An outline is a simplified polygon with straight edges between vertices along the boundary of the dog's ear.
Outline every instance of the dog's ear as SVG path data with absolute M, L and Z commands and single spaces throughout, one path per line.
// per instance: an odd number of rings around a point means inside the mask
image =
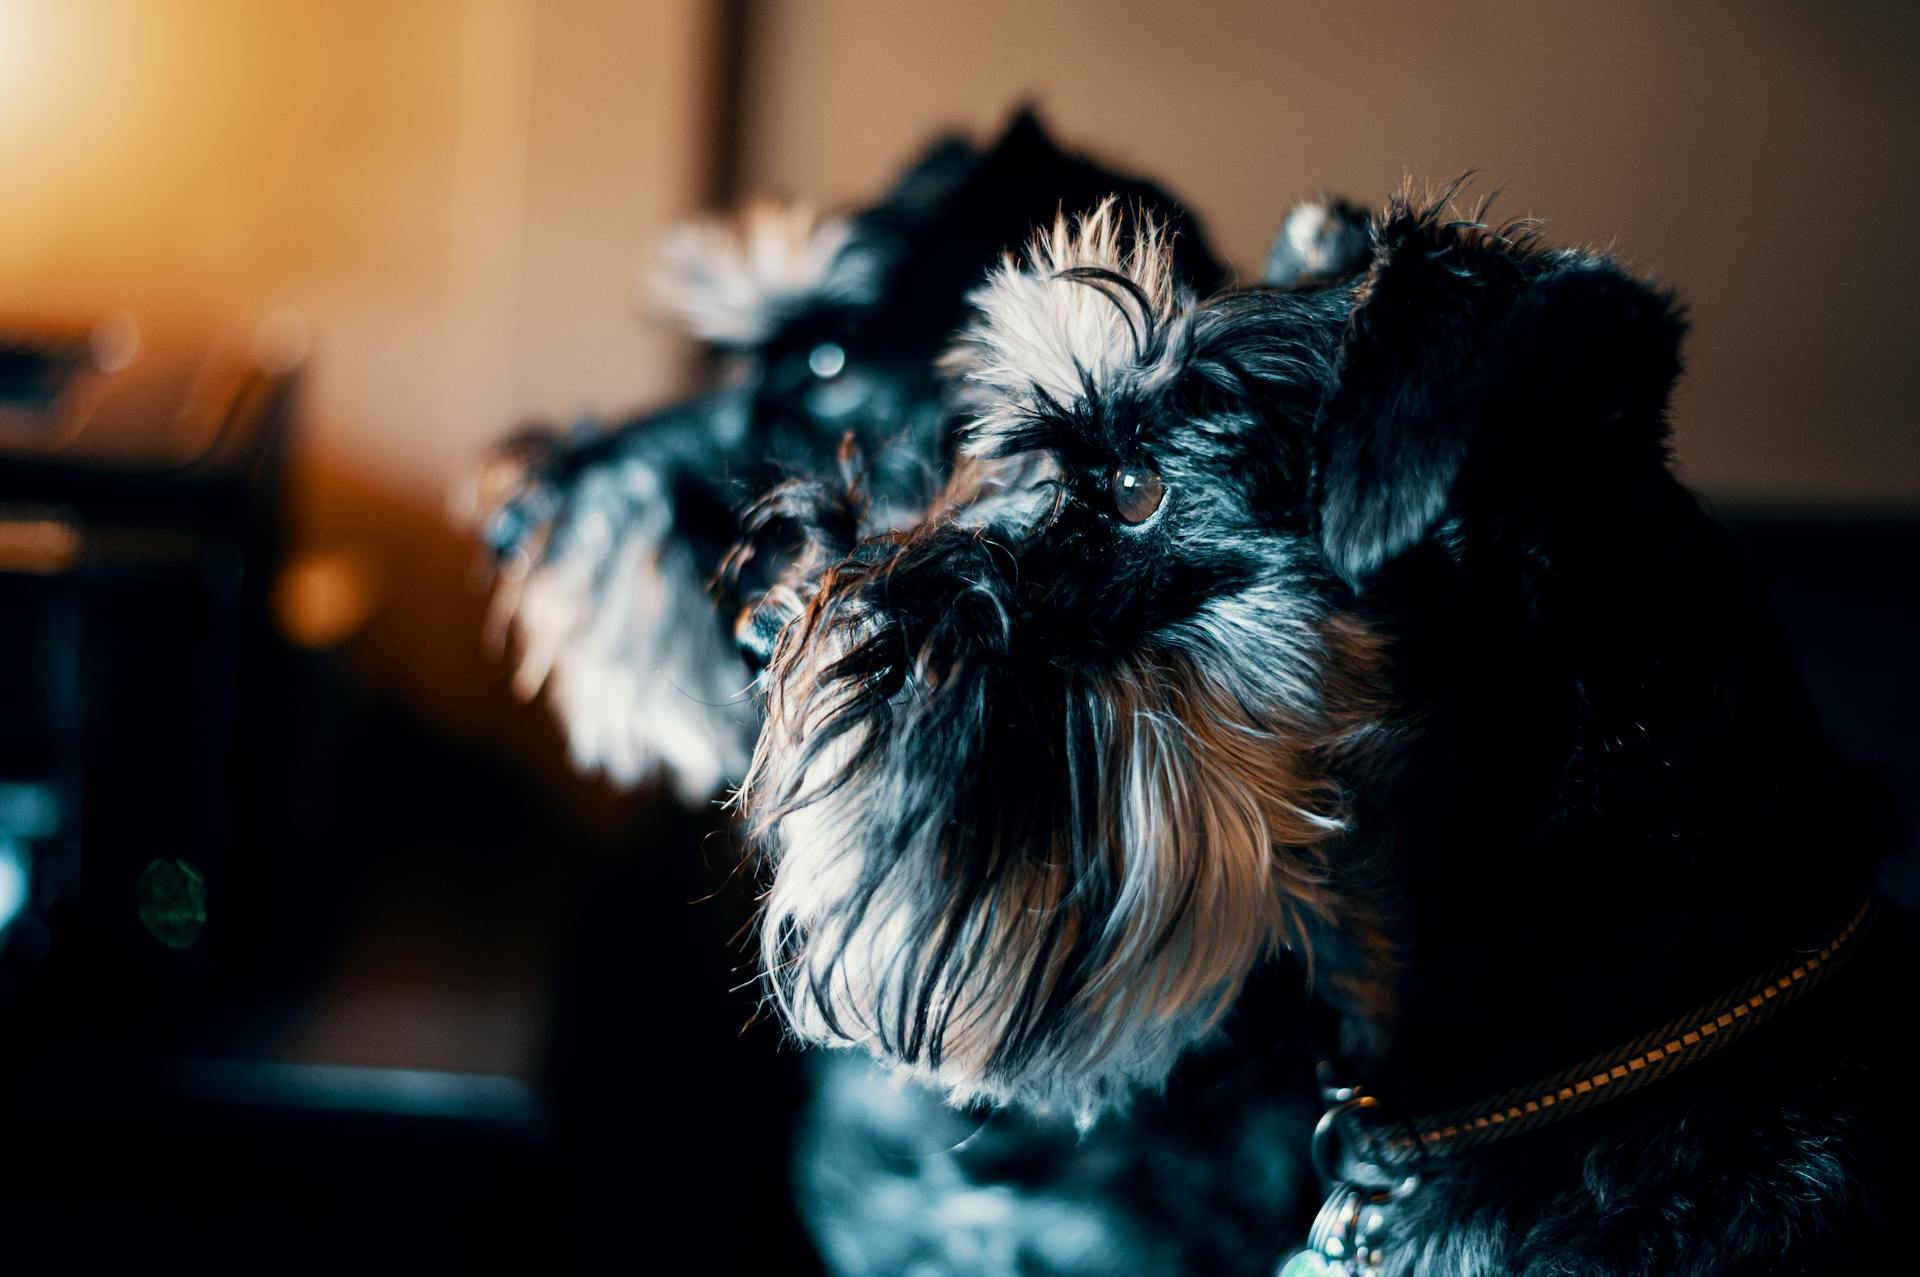
M 1132 223 L 1149 217 L 1166 228 L 1179 278 L 1199 296 L 1209 295 L 1226 281 L 1226 268 L 1213 252 L 1199 219 L 1171 192 L 1153 182 L 1109 166 L 1098 159 L 1064 149 L 1048 132 L 1034 106 L 1022 106 L 983 159 L 979 203 L 969 215 L 1011 232 L 996 248 L 1018 251 L 1033 233 L 1052 225 L 1059 214 L 1086 210 L 1113 196 Z
M 1332 568 L 1355 588 L 1421 540 L 1462 502 L 1467 490 L 1501 501 L 1558 501 L 1602 470 L 1666 464 L 1665 403 L 1678 373 L 1684 323 L 1673 300 L 1595 253 L 1537 250 L 1530 223 L 1490 230 L 1476 219 L 1450 220 L 1440 203 L 1420 211 L 1403 202 L 1390 207 L 1373 234 L 1372 261 L 1357 284 L 1335 385 L 1316 426 L 1317 508 L 1322 548 Z
M 1297 204 L 1286 217 L 1269 253 L 1261 282 L 1269 287 L 1290 288 L 1347 278 L 1366 268 L 1372 251 L 1371 220 L 1365 211 L 1342 198 L 1326 196 Z
M 926 147 L 896 180 L 884 198 L 859 216 L 861 235 L 904 256 L 917 256 L 946 247 L 984 221 L 992 234 L 1010 236 L 1004 247 L 1013 247 L 1036 219 L 1003 214 L 998 204 L 1011 199 L 1034 203 L 1036 189 L 1056 185 L 1058 172 L 1072 162 L 1051 139 L 1032 107 L 1018 109 L 1003 132 L 986 147 L 978 147 L 959 134 L 943 135 Z
M 942 134 L 926 146 L 898 176 L 880 201 L 860 215 L 876 229 L 890 229 L 898 234 L 940 215 L 955 193 L 968 181 L 981 161 L 981 151 L 960 134 Z

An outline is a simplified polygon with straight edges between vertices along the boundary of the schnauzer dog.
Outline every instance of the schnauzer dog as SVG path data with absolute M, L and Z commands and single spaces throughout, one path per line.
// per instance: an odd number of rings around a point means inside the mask
M 1371 219 L 1334 204 L 1293 220 L 1275 253 L 1276 284 L 1207 297 L 1182 278 L 1166 230 L 1108 204 L 1044 233 L 973 293 L 977 316 L 948 362 L 969 415 L 948 489 L 912 527 L 870 514 L 863 482 L 788 486 L 770 504 L 812 527 L 812 547 L 762 603 L 764 724 L 740 801 L 772 873 L 760 933 L 768 996 L 801 1039 L 863 1048 L 966 1102 L 1049 1108 L 1089 1121 L 1156 1087 L 1230 1015 L 1284 1040 L 1292 1012 L 1247 982 L 1288 950 L 1339 1025 L 1314 1152 L 1333 1190 L 1290 1274 L 1679 1274 L 1861 1271 L 1886 1252 L 1912 1125 L 1898 1091 L 1886 964 L 1856 955 L 1893 942 L 1872 920 L 1872 862 L 1896 842 L 1887 795 L 1830 745 L 1761 596 L 1724 534 L 1669 471 L 1667 411 L 1685 325 L 1673 300 L 1602 254 L 1545 248 L 1534 226 L 1451 214 L 1452 189 L 1431 202 L 1402 195 Z
M 1000 254 L 1057 214 L 1061 200 L 1086 203 L 1114 190 L 1182 227 L 1177 266 L 1199 288 L 1215 286 L 1222 274 L 1197 227 L 1168 192 L 1057 148 L 1032 114 L 1024 112 L 984 151 L 954 137 L 931 146 L 879 204 L 849 217 L 819 219 L 797 208 L 752 207 L 732 225 L 687 226 L 665 243 L 660 297 L 729 367 L 722 389 L 605 431 L 588 425 L 568 436 L 531 428 L 499 448 L 478 479 L 480 520 L 496 564 L 495 625 L 518 639 L 516 687 L 529 698 L 544 688 L 565 728 L 575 765 L 628 786 L 660 771 L 687 801 L 703 800 L 744 770 L 755 729 L 748 682 L 729 632 L 741 598 L 772 578 L 763 563 L 725 560 L 742 535 L 738 508 L 786 472 L 820 470 L 846 441 L 863 454 L 873 518 L 922 509 L 943 474 L 948 418 L 932 363 L 967 317 L 966 293 Z

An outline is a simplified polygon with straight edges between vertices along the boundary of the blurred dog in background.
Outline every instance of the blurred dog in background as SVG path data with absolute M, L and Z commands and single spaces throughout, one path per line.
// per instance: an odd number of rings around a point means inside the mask
M 1059 209 L 1116 193 L 1178 227 L 1177 264 L 1200 288 L 1212 288 L 1223 275 L 1198 226 L 1165 190 L 1059 148 L 1032 114 L 1023 111 L 989 147 L 950 137 L 931 146 L 875 205 L 846 216 L 816 216 L 801 208 L 753 205 L 733 219 L 685 226 L 666 240 L 655 288 L 661 302 L 721 358 L 722 383 L 708 394 L 608 428 L 590 422 L 567 434 L 530 427 L 503 444 L 480 470 L 471 507 L 495 563 L 497 627 L 516 647 L 516 686 L 525 697 L 544 692 L 563 725 L 575 764 L 626 787 L 660 773 L 687 802 L 703 800 L 742 775 L 756 727 L 750 680 L 731 635 L 738 606 L 773 579 L 766 557 L 727 557 L 741 537 L 740 508 L 783 476 L 826 469 L 845 440 L 860 453 L 874 518 L 911 520 L 944 479 L 949 417 L 933 362 L 968 316 L 967 293 L 999 255 Z

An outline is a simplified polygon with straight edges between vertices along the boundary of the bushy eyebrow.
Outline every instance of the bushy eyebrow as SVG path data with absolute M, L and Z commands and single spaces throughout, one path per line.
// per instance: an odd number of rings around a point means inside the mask
M 1066 402 L 1035 381 L 1027 386 L 1027 401 L 1013 422 L 1001 421 L 984 455 L 1002 457 L 1037 451 L 1051 452 L 1065 464 L 1111 463 L 1120 460 L 1136 448 L 1148 417 L 1138 397 L 1127 389 L 1103 391 L 1093 371 L 1075 359 L 1074 367 L 1080 382 L 1080 393 Z M 1145 368 L 1165 357 L 1170 341 L 1168 325 L 1161 323 L 1149 294 L 1135 281 L 1111 269 L 1088 266 L 1055 271 L 1049 278 L 1087 287 L 1109 301 L 1127 328 L 1135 362 Z
M 1014 425 L 1001 424 L 989 455 L 1007 456 L 1030 451 L 1051 452 L 1064 466 L 1106 465 L 1127 459 L 1137 448 L 1149 418 L 1153 415 L 1136 394 L 1101 392 L 1088 370 L 1081 369 L 1082 393 L 1065 403 L 1037 383 L 1030 387 L 1030 400 Z
M 1050 278 L 1084 285 L 1112 303 L 1127 328 L 1132 342 L 1135 362 L 1142 365 L 1156 361 L 1166 353 L 1168 338 L 1167 326 L 1161 323 L 1151 297 L 1139 283 L 1111 269 L 1087 266 L 1070 268 L 1055 272 Z

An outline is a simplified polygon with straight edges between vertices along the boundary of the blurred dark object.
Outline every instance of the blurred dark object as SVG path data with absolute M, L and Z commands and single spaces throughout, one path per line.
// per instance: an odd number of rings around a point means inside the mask
M 85 1011 L 110 1022 L 130 1007 L 154 1012 L 205 980 L 215 953 L 235 817 L 246 783 L 244 757 L 236 748 L 246 675 L 266 638 L 265 587 L 281 548 L 277 515 L 302 332 L 288 316 L 269 322 L 246 349 L 212 338 L 159 339 L 121 314 L 90 326 L 0 332 L 0 658 L 0 873 L 16 883 L 12 909 L 0 911 L 0 1006 L 20 996 L 23 977 L 44 963 L 61 1016 Z
M 360 629 L 371 607 L 359 552 L 282 555 L 281 496 L 295 392 L 299 327 L 280 320 L 249 344 L 160 344 L 121 324 L 7 339 L 0 373 L 0 852 L 0 905 L 16 901 L 0 960 L 0 1131 L 8 1145 L 0 1192 L 13 1233 L 0 1267 L 59 1272 L 170 1257 L 215 1272 L 284 1265 L 288 1237 L 301 1237 L 301 1264 L 502 1264 L 514 1256 L 564 1270 L 679 1228 L 714 1237 L 737 1215 L 755 1222 L 705 1250 L 804 1274 L 812 1265 L 785 1201 L 786 1120 L 797 1099 L 768 1032 L 738 1037 L 752 999 L 729 1000 L 741 909 L 702 904 L 719 886 L 700 853 L 717 817 L 634 795 L 600 816 L 582 781 L 554 793 L 485 747 L 429 721 L 374 674 Z M 664 1029 L 637 1014 L 636 990 L 674 970 Z

